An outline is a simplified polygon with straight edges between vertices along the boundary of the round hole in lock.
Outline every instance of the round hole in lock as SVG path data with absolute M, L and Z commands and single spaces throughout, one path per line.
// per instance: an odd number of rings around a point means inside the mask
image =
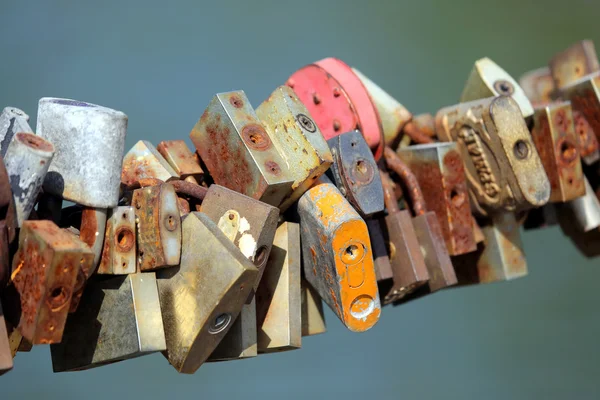
M 126 262 L 123 262 L 122 264 L 122 268 L 126 268 L 127 265 Z
M 340 130 L 341 128 L 341 124 L 339 120 L 335 119 L 333 121 L 333 128 L 336 132 Z
M 62 286 L 58 286 L 51 289 L 48 294 L 48 302 L 52 310 L 58 309 L 65 305 L 69 299 L 70 292 L 64 287 Z
M 569 163 L 573 161 L 577 158 L 578 152 L 576 145 L 570 141 L 564 139 L 560 144 L 560 153 L 559 153 L 561 158 L 564 163 Z
M 356 141 L 352 141 L 351 143 L 351 147 L 356 147 L 357 143 Z
M 514 86 L 509 82 L 505 80 L 499 80 L 494 83 L 494 87 L 496 91 L 503 95 L 510 95 L 514 93 Z
M 169 231 L 173 231 L 177 228 L 178 224 L 177 219 L 174 215 L 170 215 L 170 214 L 166 216 L 164 220 L 164 224 L 167 230 Z
M 20 110 L 13 108 L 11 108 L 10 111 L 16 115 L 21 116 L 23 116 L 23 112 Z
M 234 106 L 235 108 L 239 108 L 243 107 L 244 103 L 242 99 L 235 95 L 234 95 L 230 97 L 230 104 Z
M 120 227 L 116 233 L 116 243 L 118 250 L 122 252 L 126 252 L 130 251 L 133 246 L 134 242 L 134 235 L 131 229 L 127 227 Z
M 281 171 L 281 169 L 280 167 L 276 162 L 272 161 L 267 161 L 265 164 L 266 168 L 273 174 L 278 176 Z
M 254 259 L 254 264 L 259 267 L 261 267 L 266 263 L 267 259 L 267 253 L 268 251 L 267 246 L 262 246 L 257 249 Z
M 457 208 L 463 205 L 466 199 L 466 194 L 462 191 L 460 191 L 455 188 L 453 188 L 450 193 L 450 200 L 453 206 Z
M 365 253 L 365 249 L 363 244 L 359 242 L 354 241 L 346 245 L 341 251 L 340 257 L 342 262 L 347 265 L 353 265 L 359 262 L 363 259 Z
M 372 297 L 368 295 L 364 294 L 355 298 L 352 302 L 350 306 L 350 313 L 353 317 L 357 319 L 361 319 L 365 318 L 373 312 L 375 308 L 375 303 Z
M 578 76 L 580 74 L 581 70 L 579 66 L 575 66 L 575 72 Z
M 355 180 L 363 184 L 369 183 L 373 178 L 374 174 L 374 170 L 372 166 L 364 159 L 359 159 L 355 161 L 352 172 L 352 175 Z
M 302 126 L 302 128 L 312 133 L 316 132 L 317 127 L 313 120 L 306 115 L 304 114 L 298 114 L 296 117 L 297 122 Z
M 215 318 L 209 328 L 209 333 L 213 334 L 217 334 L 221 332 L 226 329 L 229 325 L 232 319 L 230 314 L 228 313 L 222 313 Z
M 229 220 L 233 220 L 235 219 L 235 215 L 232 213 L 231 212 L 228 216 Z
M 514 145 L 513 147 L 513 151 L 514 155 L 517 159 L 522 160 L 526 159 L 529 155 L 530 152 L 528 143 L 523 140 L 517 140 Z
M 122 216 L 123 219 L 127 219 L 127 213 L 123 213 Z
M 572 185 L 574 181 L 573 178 L 569 178 L 568 180 L 568 184 L 571 185 Z
M 252 149 L 256 150 L 261 151 L 268 149 L 271 145 L 271 141 L 263 127 L 261 125 L 254 123 L 249 123 L 242 129 L 241 134 L 242 138 L 247 145 Z

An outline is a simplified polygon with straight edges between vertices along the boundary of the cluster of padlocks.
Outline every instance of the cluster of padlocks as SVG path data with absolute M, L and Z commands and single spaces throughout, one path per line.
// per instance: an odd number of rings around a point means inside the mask
M 382 305 L 399 305 L 446 288 L 508 280 L 528 274 L 519 230 L 557 224 L 588 257 L 599 252 L 600 205 L 595 190 L 599 188 L 600 68 L 592 42 L 582 41 L 555 55 L 546 67 L 524 74 L 518 82 L 488 57 L 476 61 L 458 103 L 432 114 L 415 115 L 359 71 L 332 57 L 301 68 L 255 109 L 242 90 L 215 95 L 189 134 L 194 151 L 182 140 L 166 140 L 156 146 L 142 139 L 123 156 L 127 122 L 125 113 L 85 102 L 55 98 L 40 99 L 35 134 L 24 111 L 8 106 L 0 116 L 0 352 L 0 373 L 11 370 L 16 353 L 41 344 L 50 344 L 54 372 L 82 370 L 160 351 L 179 373 L 194 373 L 204 362 L 250 358 L 259 354 L 301 348 L 301 337 L 325 332 L 322 300 L 352 332 L 366 331 L 379 321 Z

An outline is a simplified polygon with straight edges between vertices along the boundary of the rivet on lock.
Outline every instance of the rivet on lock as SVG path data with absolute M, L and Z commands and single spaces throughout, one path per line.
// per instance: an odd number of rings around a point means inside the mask
M 131 186 L 140 179 L 151 178 L 160 180 L 166 182 L 179 179 L 179 175 L 152 144 L 148 141 L 144 140 L 139 140 L 125 155 L 123 159 L 123 166 L 121 174 L 121 182 L 126 186 Z
M 466 253 L 476 250 L 476 244 L 473 233 L 473 222 L 463 162 L 458 147 L 456 143 L 437 143 L 412 146 L 397 150 L 397 154 L 407 165 L 416 178 L 421 189 L 428 210 L 436 213 L 449 255 L 457 255 Z
M 559 91 L 565 87 L 582 78 L 587 75 L 600 71 L 600 66 L 593 42 L 590 40 L 582 40 L 572 45 L 568 48 L 554 55 L 549 64 L 549 68 L 556 87 Z
M 55 149 L 53 145 L 47 141 L 33 134 L 20 132 L 15 134 L 13 139 L 8 146 L 4 159 L 5 166 L 9 177 L 14 198 L 19 226 L 28 218 L 36 202 L 52 160 L 55 153 Z
M 327 140 L 334 158 L 334 163 L 328 172 L 328 176 L 336 185 L 340 191 L 363 217 L 368 217 L 384 210 L 383 192 L 376 162 L 366 142 L 359 131 L 351 131 Z
M 0 115 L 0 156 L 5 157 L 6 152 L 10 143 L 13 139 L 14 135 L 21 132 L 26 133 L 33 133 L 33 132 L 28 122 L 30 117 L 23 111 L 15 107 L 5 107 Z
M 585 194 L 585 187 L 579 152 L 577 136 L 574 130 L 573 116 L 571 110 L 570 102 L 559 102 L 550 104 L 540 109 L 536 109 L 534 116 L 534 124 L 531 134 L 542 163 L 551 186 L 549 202 L 564 202 L 572 200 Z
M 172 140 L 168 141 L 163 141 L 158 144 L 157 149 L 158 151 L 181 179 L 193 183 L 198 184 L 203 182 L 204 172 L 199 164 L 197 154 L 191 152 L 183 140 Z
M 511 97 L 501 96 L 461 104 L 441 109 L 436 116 L 436 131 L 441 141 L 457 141 L 465 166 L 472 211 L 481 216 L 506 211 L 517 211 L 542 206 L 548 202 L 550 194 L 550 184 L 517 103 Z
M 95 279 L 89 282 L 83 295 L 81 303 L 76 313 L 69 315 L 62 343 L 50 345 L 54 372 L 61 372 L 83 370 L 166 350 L 165 336 L 155 273 L 136 273 L 130 275 L 105 279 Z
M 460 102 L 468 102 L 496 96 L 509 96 L 514 99 L 518 108 L 525 119 L 532 116 L 534 112 L 533 107 L 522 88 L 519 85 L 508 73 L 493 61 L 486 57 L 476 61 L 463 90 L 460 100 Z
M 330 181 L 325 177 L 321 177 L 298 201 L 298 212 L 300 219 L 303 265 L 305 276 L 308 281 L 350 331 L 365 331 L 372 327 L 379 319 L 381 310 L 373 259 L 367 227 L 364 221 Z
M 243 91 L 216 94 L 190 133 L 190 137 L 209 173 L 215 183 L 277 207 L 291 191 L 293 180 L 287 173 L 288 166 L 283 156 L 275 146 L 257 116 Z
M 164 184 L 160 185 L 145 187 L 134 191 L 132 202 L 135 211 L 137 223 L 137 238 L 138 270 L 142 272 L 155 269 L 178 265 L 180 260 L 181 246 L 181 225 L 176 192 L 171 184 Z
M 0 304 L 0 376 L 9 371 L 13 368 L 13 356 L 11 352 L 11 346 L 10 348 L 9 338 L 6 325 L 1 303 Z
M 44 190 L 49 193 L 79 204 L 99 208 L 115 207 L 118 203 L 122 162 L 127 123 L 127 116 L 122 112 L 93 104 L 69 99 L 43 98 L 39 101 L 36 133 L 53 144 L 56 151 L 44 183 Z
M 306 107 L 300 101 L 292 89 L 286 86 L 279 86 L 256 110 L 256 114 L 265 128 L 273 144 L 285 158 L 287 167 L 281 172 L 288 175 L 294 182 L 292 186 L 292 192 L 279 207 L 283 211 L 293 204 L 315 181 L 320 176 L 329 169 L 333 161 L 329 147 L 317 125 L 313 120 Z
M 541 107 L 553 101 L 554 93 L 554 83 L 549 67 L 542 67 L 523 74 L 519 80 L 519 83 L 525 94 L 532 104 L 533 107 Z
M 6 312 L 17 312 L 10 319 L 25 339 L 34 344 L 60 343 L 69 310 L 72 295 L 76 289 L 77 277 L 80 271 L 86 267 L 81 264 L 92 262 L 93 256 L 90 250 L 83 245 L 76 236 L 59 228 L 51 221 L 24 221 L 19 238 L 19 249 L 13 260 L 13 270 L 11 278 L 13 286 L 6 290 L 11 303 L 4 303 Z
M 116 275 L 131 274 L 136 272 L 136 260 L 137 256 L 136 247 L 136 235 L 135 212 L 134 208 L 129 206 L 120 206 L 112 209 L 111 215 L 107 221 L 101 261 L 97 271 L 98 274 L 109 274 Z
M 384 142 L 382 125 L 377 111 L 365 86 L 357 74 L 341 60 L 334 58 L 327 58 L 304 67 L 297 71 L 287 80 L 286 84 L 291 87 L 306 106 L 326 140 L 349 131 L 358 130 L 362 133 L 373 152 L 376 160 L 382 156 Z
M 326 332 L 326 325 L 322 301 L 319 295 L 310 285 L 305 279 L 301 279 L 301 312 L 302 336 L 311 336 L 324 333 Z
M 265 353 L 297 349 L 301 347 L 302 328 L 301 317 L 301 263 L 300 230 L 298 224 L 291 222 L 284 222 L 277 229 L 266 269 L 256 292 L 257 314 L 257 339 L 258 353 Z
M 239 314 L 242 306 L 251 292 L 258 273 L 257 269 L 205 214 L 193 211 L 183 219 L 182 258 L 179 267 L 158 271 L 158 285 L 166 337 L 167 349 L 164 354 L 176 370 L 183 373 L 193 373 L 202 365 L 228 332 Z

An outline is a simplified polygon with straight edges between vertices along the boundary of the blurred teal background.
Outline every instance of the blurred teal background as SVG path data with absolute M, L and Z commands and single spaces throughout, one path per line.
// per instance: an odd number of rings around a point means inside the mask
M 600 47 L 599 5 L 598 1 L 531 1 L 471 2 L 466 0 L 405 2 L 385 1 L 213 1 L 209 2 L 119 1 L 64 1 L 0 2 L 0 106 L 19 106 L 31 115 L 34 128 L 38 98 L 45 96 L 76 98 L 122 110 L 129 115 L 128 148 L 142 137 L 156 144 L 163 139 L 187 138 L 190 131 L 215 92 L 244 89 L 255 108 L 298 67 L 328 56 L 336 56 L 363 71 L 417 114 L 456 103 L 474 60 L 487 55 L 515 76 L 545 64 L 554 53 L 583 38 L 594 39 Z M 401 307 L 385 308 L 379 324 L 364 334 L 349 333 L 328 310 L 328 333 L 304 339 L 301 350 L 227 363 L 205 364 L 194 376 L 178 375 L 160 353 L 80 373 L 52 374 L 49 348 L 42 346 L 16 356 L 14 370 L 0 379 L 0 399 L 205 399 L 210 398 L 279 399 L 333 398 L 343 395 L 345 399 L 439 399 L 600 398 L 600 304 L 598 260 L 584 259 L 556 227 L 523 235 L 531 275 L 509 283 L 450 290 Z

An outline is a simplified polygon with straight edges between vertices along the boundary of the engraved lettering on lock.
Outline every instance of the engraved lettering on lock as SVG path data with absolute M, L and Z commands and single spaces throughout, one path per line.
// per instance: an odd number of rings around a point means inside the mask
M 470 156 L 477 173 L 480 182 L 483 186 L 484 191 L 490 198 L 495 198 L 500 194 L 500 189 L 493 174 L 492 170 L 483 150 L 482 144 L 479 138 L 471 128 L 465 128 L 460 129 L 458 136 L 463 141 Z

